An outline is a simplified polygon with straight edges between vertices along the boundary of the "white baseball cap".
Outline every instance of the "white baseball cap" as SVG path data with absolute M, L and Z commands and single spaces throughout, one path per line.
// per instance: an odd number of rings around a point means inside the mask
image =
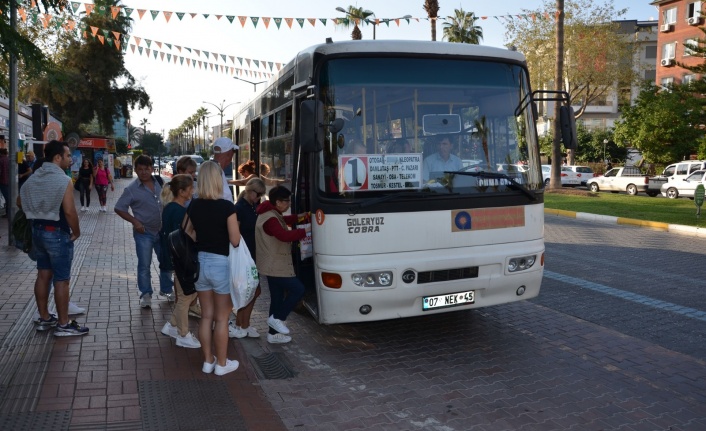
M 219 137 L 214 141 L 213 148 L 214 154 L 219 154 L 224 153 L 231 150 L 238 149 L 240 148 L 232 142 L 231 138 L 226 137 Z

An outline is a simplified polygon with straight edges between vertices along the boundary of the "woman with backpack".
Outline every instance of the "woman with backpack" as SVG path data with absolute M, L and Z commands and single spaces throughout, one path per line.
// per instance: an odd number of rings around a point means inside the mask
M 107 202 L 107 193 L 108 185 L 110 185 L 112 191 L 114 191 L 113 179 L 108 168 L 104 164 L 103 158 L 98 159 L 97 165 L 94 169 L 93 178 L 94 176 L 94 183 L 99 199 L 100 207 L 99 212 L 107 212 L 106 204 Z

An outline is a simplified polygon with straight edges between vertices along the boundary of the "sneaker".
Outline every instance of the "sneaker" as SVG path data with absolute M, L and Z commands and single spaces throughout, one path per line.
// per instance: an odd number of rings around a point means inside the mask
M 58 322 L 56 315 L 50 313 L 50 317 L 46 320 L 39 317 L 35 320 L 36 328 L 37 331 L 45 331 L 53 328 L 57 326 Z
M 179 336 L 178 333 L 177 327 L 173 326 L 172 326 L 170 322 L 166 322 L 161 331 L 162 335 L 169 336 L 173 338 L 177 338 Z
M 285 334 L 285 335 L 290 333 L 290 331 L 283 321 L 274 318 L 274 316 L 270 316 L 267 321 L 269 327 L 270 327 L 280 333 Z
M 68 313 L 70 315 L 77 315 L 84 314 L 86 310 L 85 309 L 85 308 L 80 307 L 72 302 L 69 302 Z
M 247 337 L 254 338 L 259 338 L 260 336 L 259 332 L 253 327 L 252 326 L 243 329 L 247 332 Z
M 199 304 L 197 304 L 195 305 L 190 307 L 188 311 L 188 316 L 191 316 L 197 318 L 201 318 L 201 308 Z
M 247 337 L 248 334 L 246 330 L 241 328 L 242 327 L 236 326 L 233 322 L 229 322 L 229 338 L 243 338 Z
M 83 212 L 85 212 L 86 211 L 86 207 L 85 206 L 81 206 L 81 207 L 80 211 Z
M 159 296 L 163 297 L 169 302 L 175 302 L 175 296 L 173 292 L 171 293 L 167 293 L 161 292 L 160 291 Z
M 226 359 L 226 365 L 222 366 L 221 366 L 217 364 L 215 366 L 214 374 L 221 376 L 234 371 L 238 369 L 240 363 L 236 360 L 230 360 Z
M 140 307 L 144 309 L 150 309 L 151 307 L 151 294 L 144 294 L 140 299 Z
M 75 336 L 88 335 L 89 329 L 85 327 L 81 327 L 75 320 L 70 320 L 65 326 L 57 325 L 53 334 L 60 337 Z
M 200 348 L 201 346 L 199 340 L 195 338 L 191 332 L 184 336 L 184 337 L 177 335 L 176 340 L 176 345 L 181 347 L 188 348 Z
M 213 372 L 217 362 L 215 355 L 213 358 L 213 362 L 212 363 L 204 362 L 202 368 L 202 372 L 208 374 Z
M 281 333 L 276 333 L 278 334 L 269 334 L 267 335 L 267 339 L 268 343 L 273 344 L 281 344 L 288 343 L 293 339 L 289 336 L 285 335 Z

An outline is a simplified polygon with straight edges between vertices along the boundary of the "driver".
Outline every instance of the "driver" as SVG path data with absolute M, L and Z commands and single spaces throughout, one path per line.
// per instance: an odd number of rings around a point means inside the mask
M 437 152 L 425 158 L 423 162 L 423 177 L 424 181 L 428 181 L 430 177 L 430 173 L 438 173 L 446 171 L 458 171 L 462 169 L 462 162 L 460 158 L 455 155 L 451 154 L 452 145 L 449 137 L 445 135 L 439 135 L 433 138 L 437 141 Z

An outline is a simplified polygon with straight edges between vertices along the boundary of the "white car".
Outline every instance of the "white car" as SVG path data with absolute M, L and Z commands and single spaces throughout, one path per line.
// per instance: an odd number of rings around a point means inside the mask
M 696 188 L 699 184 L 703 184 L 706 188 L 706 170 L 699 170 L 692 173 L 684 179 L 679 179 L 671 180 L 661 186 L 660 192 L 664 196 L 671 199 L 675 199 L 679 197 L 683 197 L 694 198 Z
M 562 166 L 560 175 L 561 181 L 562 186 L 576 187 L 585 184 L 586 179 L 582 180 L 585 182 L 582 184 L 581 181 L 581 175 L 577 174 L 570 166 Z M 551 165 L 542 165 L 542 171 L 545 187 L 549 186 L 551 175 Z
M 589 179 L 594 177 L 595 175 L 593 171 L 590 167 L 586 166 L 572 165 L 562 166 L 562 172 L 564 172 L 564 167 L 570 169 L 574 173 L 578 180 L 581 186 L 586 186 Z

